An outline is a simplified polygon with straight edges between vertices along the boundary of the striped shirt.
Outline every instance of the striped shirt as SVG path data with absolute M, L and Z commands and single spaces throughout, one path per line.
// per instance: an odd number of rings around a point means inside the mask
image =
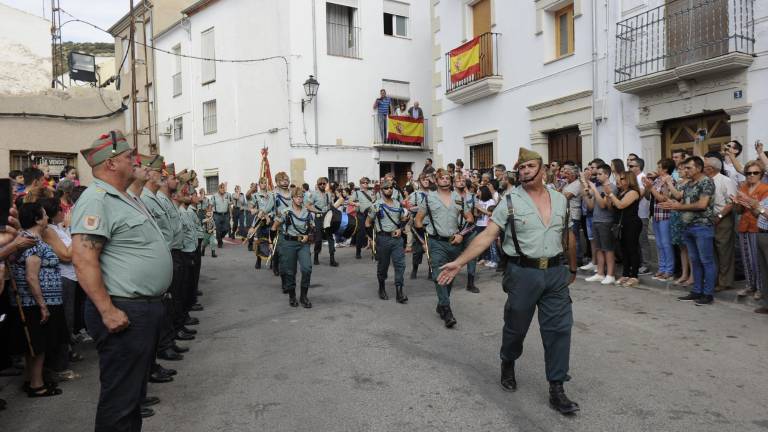
M 378 115 L 388 115 L 390 112 L 390 107 L 392 103 L 392 102 L 391 98 L 387 97 L 383 97 L 385 98 L 378 98 L 376 101 Z

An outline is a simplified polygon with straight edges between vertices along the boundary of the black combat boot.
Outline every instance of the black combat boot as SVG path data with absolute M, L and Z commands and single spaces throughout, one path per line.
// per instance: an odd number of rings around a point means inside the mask
M 361 253 L 361 249 L 360 247 L 356 247 L 356 253 L 355 257 L 356 259 L 360 259 L 362 258 Z
M 295 289 L 287 293 L 289 293 L 289 305 L 292 307 L 298 307 L 299 303 L 296 298 L 295 293 Z
M 438 304 L 436 308 L 436 313 L 439 315 L 441 319 L 444 319 L 444 313 L 445 315 L 444 307 L 445 306 L 441 305 Z
M 396 284 L 396 301 L 399 303 L 403 304 L 407 303 L 408 299 L 407 296 L 405 296 L 402 284 Z
M 279 264 L 274 258 L 270 261 L 270 265 L 273 272 L 274 276 L 280 276 L 279 268 Z
M 284 275 L 280 275 L 281 279 L 282 293 L 284 294 L 288 294 L 289 292 L 287 288 L 286 280 L 286 276 Z M 294 295 L 295 297 L 295 294 Z
M 412 270 L 410 275 L 410 279 L 417 279 L 418 270 L 419 264 L 414 263 L 412 267 Z
M 446 305 L 442 307 L 444 308 L 444 309 L 443 320 L 444 318 L 446 328 L 451 328 L 456 325 L 457 321 L 453 315 L 450 305 Z
M 320 264 L 319 259 L 319 252 L 314 252 L 314 259 L 313 263 L 314 265 L 318 265 Z
M 304 308 L 312 308 L 312 304 L 309 300 L 307 296 L 309 286 L 302 286 L 301 288 L 300 297 L 299 301 Z
M 257 257 L 255 265 L 255 269 L 261 269 L 262 265 L 262 262 L 261 257 Z
M 338 267 L 339 265 L 339 264 L 335 259 L 335 254 L 330 254 L 330 266 L 333 267 Z
M 378 292 L 379 298 L 383 300 L 388 300 L 388 296 L 385 287 L 385 280 L 383 279 L 378 279 L 378 286 L 379 284 Z
M 558 381 L 551 381 L 549 390 L 550 396 L 549 400 L 550 406 L 562 414 L 566 415 L 573 414 L 580 410 L 578 404 L 570 400 L 565 394 L 562 382 Z
M 212 256 L 213 258 L 217 257 L 215 248 L 212 248 Z
M 428 280 L 431 281 L 433 280 L 432 275 L 432 270 L 430 266 L 428 266 Z
M 205 256 L 206 248 L 204 244 L 201 248 L 201 252 L 200 253 L 201 257 L 204 256 Z
M 474 281 L 474 275 L 468 275 L 467 277 L 467 281 L 466 290 L 467 290 L 473 293 L 479 293 L 479 289 L 475 286 Z
M 247 250 L 249 251 L 253 251 L 253 245 L 254 243 L 252 237 L 247 243 Z
M 505 391 L 514 392 L 517 388 L 516 377 L 515 379 L 514 361 L 501 361 L 501 376 L 500 383 L 502 387 Z

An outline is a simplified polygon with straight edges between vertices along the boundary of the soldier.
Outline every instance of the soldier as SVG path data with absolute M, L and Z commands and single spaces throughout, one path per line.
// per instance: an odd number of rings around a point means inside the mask
M 183 285 L 184 293 L 184 311 L 187 312 L 197 303 L 197 292 L 199 272 L 198 267 L 199 252 L 197 249 L 197 229 L 195 221 L 196 217 L 193 210 L 189 206 L 194 204 L 195 200 L 189 194 L 190 186 L 188 183 L 190 179 L 189 173 L 185 172 L 181 172 L 178 177 L 180 188 L 179 186 L 173 196 L 174 200 L 174 204 L 177 208 L 180 222 L 182 226 L 183 239 L 181 252 L 184 254 L 185 273 L 185 277 Z M 184 329 L 187 333 L 196 334 L 196 330 Z
M 356 209 L 357 226 L 356 239 L 355 238 L 356 253 L 355 258 L 360 260 L 362 248 L 366 247 L 368 242 L 368 238 L 366 234 L 366 230 L 363 229 L 369 210 L 373 203 L 372 195 L 369 189 L 370 179 L 366 177 L 362 177 L 360 180 L 360 185 L 359 190 L 355 190 L 352 196 L 352 204 Z
M 471 211 L 467 204 L 455 191 L 451 191 L 451 178 L 447 170 L 439 169 L 436 173 L 438 190 L 427 193 L 424 201 L 419 204 L 419 209 L 415 221 L 416 229 L 426 233 L 427 245 L 430 254 L 432 269 L 438 300 L 436 311 L 444 321 L 447 328 L 451 328 L 457 323 L 450 306 L 450 295 L 452 287 L 452 283 L 441 284 L 436 282 L 436 271 L 444 264 L 456 259 L 460 254 L 463 237 L 459 232 L 459 214 L 463 213 L 466 220 L 471 223 L 474 221 Z M 424 230 L 424 219 L 427 215 L 431 222 L 428 232 Z
M 333 194 L 327 191 L 328 181 L 327 177 L 320 177 L 317 181 L 317 189 L 311 193 L 309 197 L 306 199 L 305 204 L 308 210 L 314 213 L 314 221 L 316 226 L 314 244 L 314 264 L 319 266 L 319 255 L 322 249 L 323 235 L 323 218 L 328 211 L 340 205 L 343 200 L 339 199 L 336 203 L 334 200 Z M 332 232 L 328 237 L 328 247 L 330 258 L 330 265 L 335 268 L 339 265 L 335 258 L 335 244 Z
M 271 230 L 278 231 L 282 227 L 279 243 L 281 264 L 280 265 L 283 289 L 289 296 L 289 305 L 296 308 L 300 302 L 304 308 L 311 308 L 312 305 L 307 296 L 311 278 L 312 266 L 309 244 L 313 241 L 314 222 L 311 214 L 303 205 L 304 198 L 303 189 L 297 188 L 292 191 L 291 196 L 292 203 L 290 208 L 283 208 L 276 216 Z M 301 270 L 300 295 L 299 301 L 296 300 L 296 269 L 297 261 Z
M 133 179 L 134 152 L 120 131 L 113 131 L 103 135 L 89 148 L 80 151 L 92 170 L 95 180 L 80 197 L 72 213 L 73 262 L 79 282 L 88 297 L 84 312 L 87 329 L 94 339 L 99 354 L 100 380 L 100 393 L 95 422 L 96 432 L 141 429 L 141 403 L 145 399 L 150 368 L 154 360 L 157 340 L 164 311 L 161 299 L 172 280 L 172 259 L 161 232 L 149 213 L 127 194 L 127 189 Z
M 410 217 L 414 220 L 420 206 L 425 200 L 428 192 L 434 189 L 434 185 L 430 180 L 429 176 L 422 173 L 418 178 L 420 188 L 409 196 L 408 202 Z M 418 269 L 423 260 L 425 249 L 425 240 L 424 235 L 414 232 L 415 239 L 413 246 L 412 269 L 410 279 L 416 279 L 418 275 Z M 425 227 L 430 225 L 430 220 L 427 215 L 423 221 Z M 428 262 L 428 280 L 432 280 L 431 268 Z M 413 231 L 415 229 L 415 220 L 411 223 Z
M 379 297 L 383 300 L 388 300 L 385 283 L 391 259 L 395 272 L 396 302 L 403 304 L 408 300 L 403 291 L 404 280 L 403 276 L 405 269 L 405 256 L 402 238 L 403 224 L 409 217 L 398 201 L 393 199 L 393 185 L 391 181 L 385 180 L 381 187 L 382 196 L 373 204 L 372 210 L 368 215 L 366 221 L 366 227 L 372 226 L 376 233 L 376 250 L 378 262 L 377 269 L 377 274 L 379 289 Z
M 568 285 L 574 281 L 577 272 L 575 239 L 571 230 L 566 198 L 561 194 L 547 189 L 542 181 L 546 173 L 541 156 L 527 149 L 521 149 L 518 158 L 519 180 L 521 184 L 508 193 L 498 204 L 487 227 L 456 260 L 443 266 L 438 282 L 445 285 L 453 279 L 463 265 L 486 250 L 503 230 L 505 234 L 502 250 L 509 257 L 502 284 L 508 296 L 504 311 L 504 324 L 501 351 L 501 386 L 510 392 L 516 390 L 514 363 L 522 354 L 523 342 L 537 307 L 541 334 L 544 347 L 546 375 L 550 385 L 550 405 L 560 413 L 571 414 L 579 410 L 579 405 L 568 399 L 562 385 L 568 378 L 571 332 L 573 322 L 571 301 Z M 562 265 L 563 253 L 568 250 L 568 267 Z
M 456 173 L 454 177 L 454 189 L 468 206 L 470 213 L 475 209 L 475 196 L 469 190 L 471 182 L 463 177 L 460 173 Z M 476 232 L 474 229 L 474 224 L 466 220 L 463 213 L 460 213 L 458 223 L 460 232 L 466 232 L 462 245 L 462 250 L 466 248 L 476 236 Z M 476 272 L 477 259 L 473 259 L 468 262 L 467 267 L 467 279 L 466 290 L 475 293 L 479 293 L 479 290 L 474 283 Z
M 214 220 L 216 225 L 217 237 L 217 244 L 219 248 L 223 248 L 223 239 L 229 231 L 230 223 L 229 224 L 230 215 L 231 195 L 226 190 L 226 184 L 224 183 L 219 184 L 217 193 L 214 193 L 210 200 L 214 213 Z
M 205 256 L 205 250 L 208 245 L 211 247 L 212 257 L 215 258 L 217 257 L 216 252 L 216 232 L 213 211 L 211 206 L 205 209 L 204 219 L 201 221 L 203 226 L 204 235 L 201 252 L 201 256 Z
M 281 213 L 285 209 L 291 208 L 291 200 L 292 202 L 289 176 L 284 172 L 278 172 L 274 177 L 276 185 L 275 190 L 272 195 L 274 204 L 273 217 Z M 270 264 L 273 270 L 273 274 L 276 276 L 280 276 L 280 248 L 277 248 L 274 252 Z M 275 240 L 276 234 L 271 236 Z
M 262 177 L 259 181 L 258 186 L 254 185 L 246 194 L 246 198 L 251 202 L 253 217 L 250 229 L 256 229 L 251 238 L 255 244 L 257 253 L 257 258 L 255 268 L 260 270 L 262 258 L 258 253 L 261 238 L 268 237 L 273 216 L 275 204 L 275 199 L 273 194 L 269 192 L 267 177 Z
M 231 195 L 232 223 L 230 231 L 230 238 L 233 239 L 237 236 L 243 236 L 244 226 L 244 212 L 246 209 L 247 203 L 245 195 L 241 191 L 240 185 L 236 185 L 234 191 Z

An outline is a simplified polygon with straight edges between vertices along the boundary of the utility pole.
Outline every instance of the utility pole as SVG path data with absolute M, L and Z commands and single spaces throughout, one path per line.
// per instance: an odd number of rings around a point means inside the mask
M 138 151 L 137 115 L 136 102 L 137 104 L 136 98 L 137 94 L 136 89 L 136 67 L 135 48 L 136 44 L 135 39 L 135 17 L 134 13 L 133 0 L 129 0 L 129 8 L 130 20 L 129 37 L 131 64 L 131 94 L 130 98 L 131 108 L 131 119 L 132 123 L 131 128 L 132 141 L 134 150 Z

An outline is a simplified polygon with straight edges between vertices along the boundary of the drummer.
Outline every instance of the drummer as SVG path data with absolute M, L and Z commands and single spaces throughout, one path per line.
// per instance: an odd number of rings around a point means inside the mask
M 311 192 L 309 196 L 305 201 L 305 207 L 314 214 L 315 227 L 329 228 L 322 225 L 327 212 L 334 210 L 343 203 L 343 198 L 334 201 L 334 197 L 332 193 L 328 191 L 328 177 L 321 177 L 317 179 L 316 190 Z M 315 230 L 314 247 L 314 264 L 319 266 L 319 255 L 322 249 L 323 237 L 327 237 L 330 260 L 330 265 L 335 268 L 339 265 L 335 258 L 335 245 L 333 233 L 328 233 L 321 229 Z
M 358 228 L 356 235 L 356 253 L 355 258 L 360 260 L 362 248 L 366 247 L 368 243 L 368 238 L 365 231 L 362 227 L 365 226 L 365 223 L 369 210 L 373 203 L 372 194 L 369 189 L 370 181 L 368 177 L 362 177 L 360 180 L 360 185 L 359 190 L 355 190 L 352 196 L 352 204 L 356 209 L 357 226 Z
M 408 199 L 408 206 L 411 219 L 414 219 L 418 211 L 419 207 L 424 201 L 427 193 L 435 189 L 434 184 L 428 175 L 421 173 L 418 178 L 418 184 L 419 188 L 411 194 Z M 424 244 L 424 236 L 416 232 L 412 222 L 413 234 L 415 238 L 413 245 L 412 267 L 410 279 L 417 279 L 418 275 L 418 269 L 423 260 L 425 251 Z M 430 225 L 431 222 L 429 216 L 425 216 L 423 223 L 425 227 Z M 428 280 L 432 280 L 431 269 L 428 262 Z
M 303 206 L 304 196 L 302 188 L 295 188 L 291 194 L 291 207 L 282 209 L 275 217 L 272 230 L 276 231 L 280 230 L 280 237 L 277 246 L 280 251 L 280 263 L 283 291 L 289 295 L 289 303 L 291 307 L 297 307 L 300 302 L 304 308 L 311 308 L 312 305 L 307 296 L 311 278 L 312 266 L 309 244 L 313 241 L 314 221 L 310 212 Z M 297 261 L 301 270 L 300 295 L 299 301 L 296 300 L 296 267 Z
M 388 300 L 385 283 L 391 259 L 395 272 L 396 302 L 403 304 L 408 300 L 404 293 L 403 287 L 404 283 L 405 260 L 404 245 L 402 239 L 403 227 L 408 218 L 407 212 L 401 207 L 400 203 L 392 198 L 394 190 L 393 181 L 385 180 L 381 187 L 381 193 L 382 197 L 373 204 L 372 211 L 367 215 L 366 227 L 372 226 L 376 233 L 376 252 L 378 260 L 377 272 L 379 297 L 383 300 Z
M 260 246 L 262 242 L 268 242 L 270 227 L 272 220 L 274 208 L 274 197 L 269 191 L 268 179 L 265 176 L 259 179 L 258 186 L 254 185 L 246 192 L 246 198 L 252 206 L 253 220 L 248 233 L 249 241 L 253 241 L 257 257 L 255 267 L 257 269 L 261 269 L 262 257 Z
M 281 171 L 275 174 L 274 178 L 276 185 L 276 187 L 272 194 L 273 210 L 273 217 L 291 206 L 291 196 L 290 181 L 289 177 L 286 173 Z M 280 275 L 279 267 L 280 263 L 279 254 L 280 252 L 279 247 L 274 253 L 271 262 L 273 273 L 276 277 Z M 276 234 L 270 235 L 274 240 Z

